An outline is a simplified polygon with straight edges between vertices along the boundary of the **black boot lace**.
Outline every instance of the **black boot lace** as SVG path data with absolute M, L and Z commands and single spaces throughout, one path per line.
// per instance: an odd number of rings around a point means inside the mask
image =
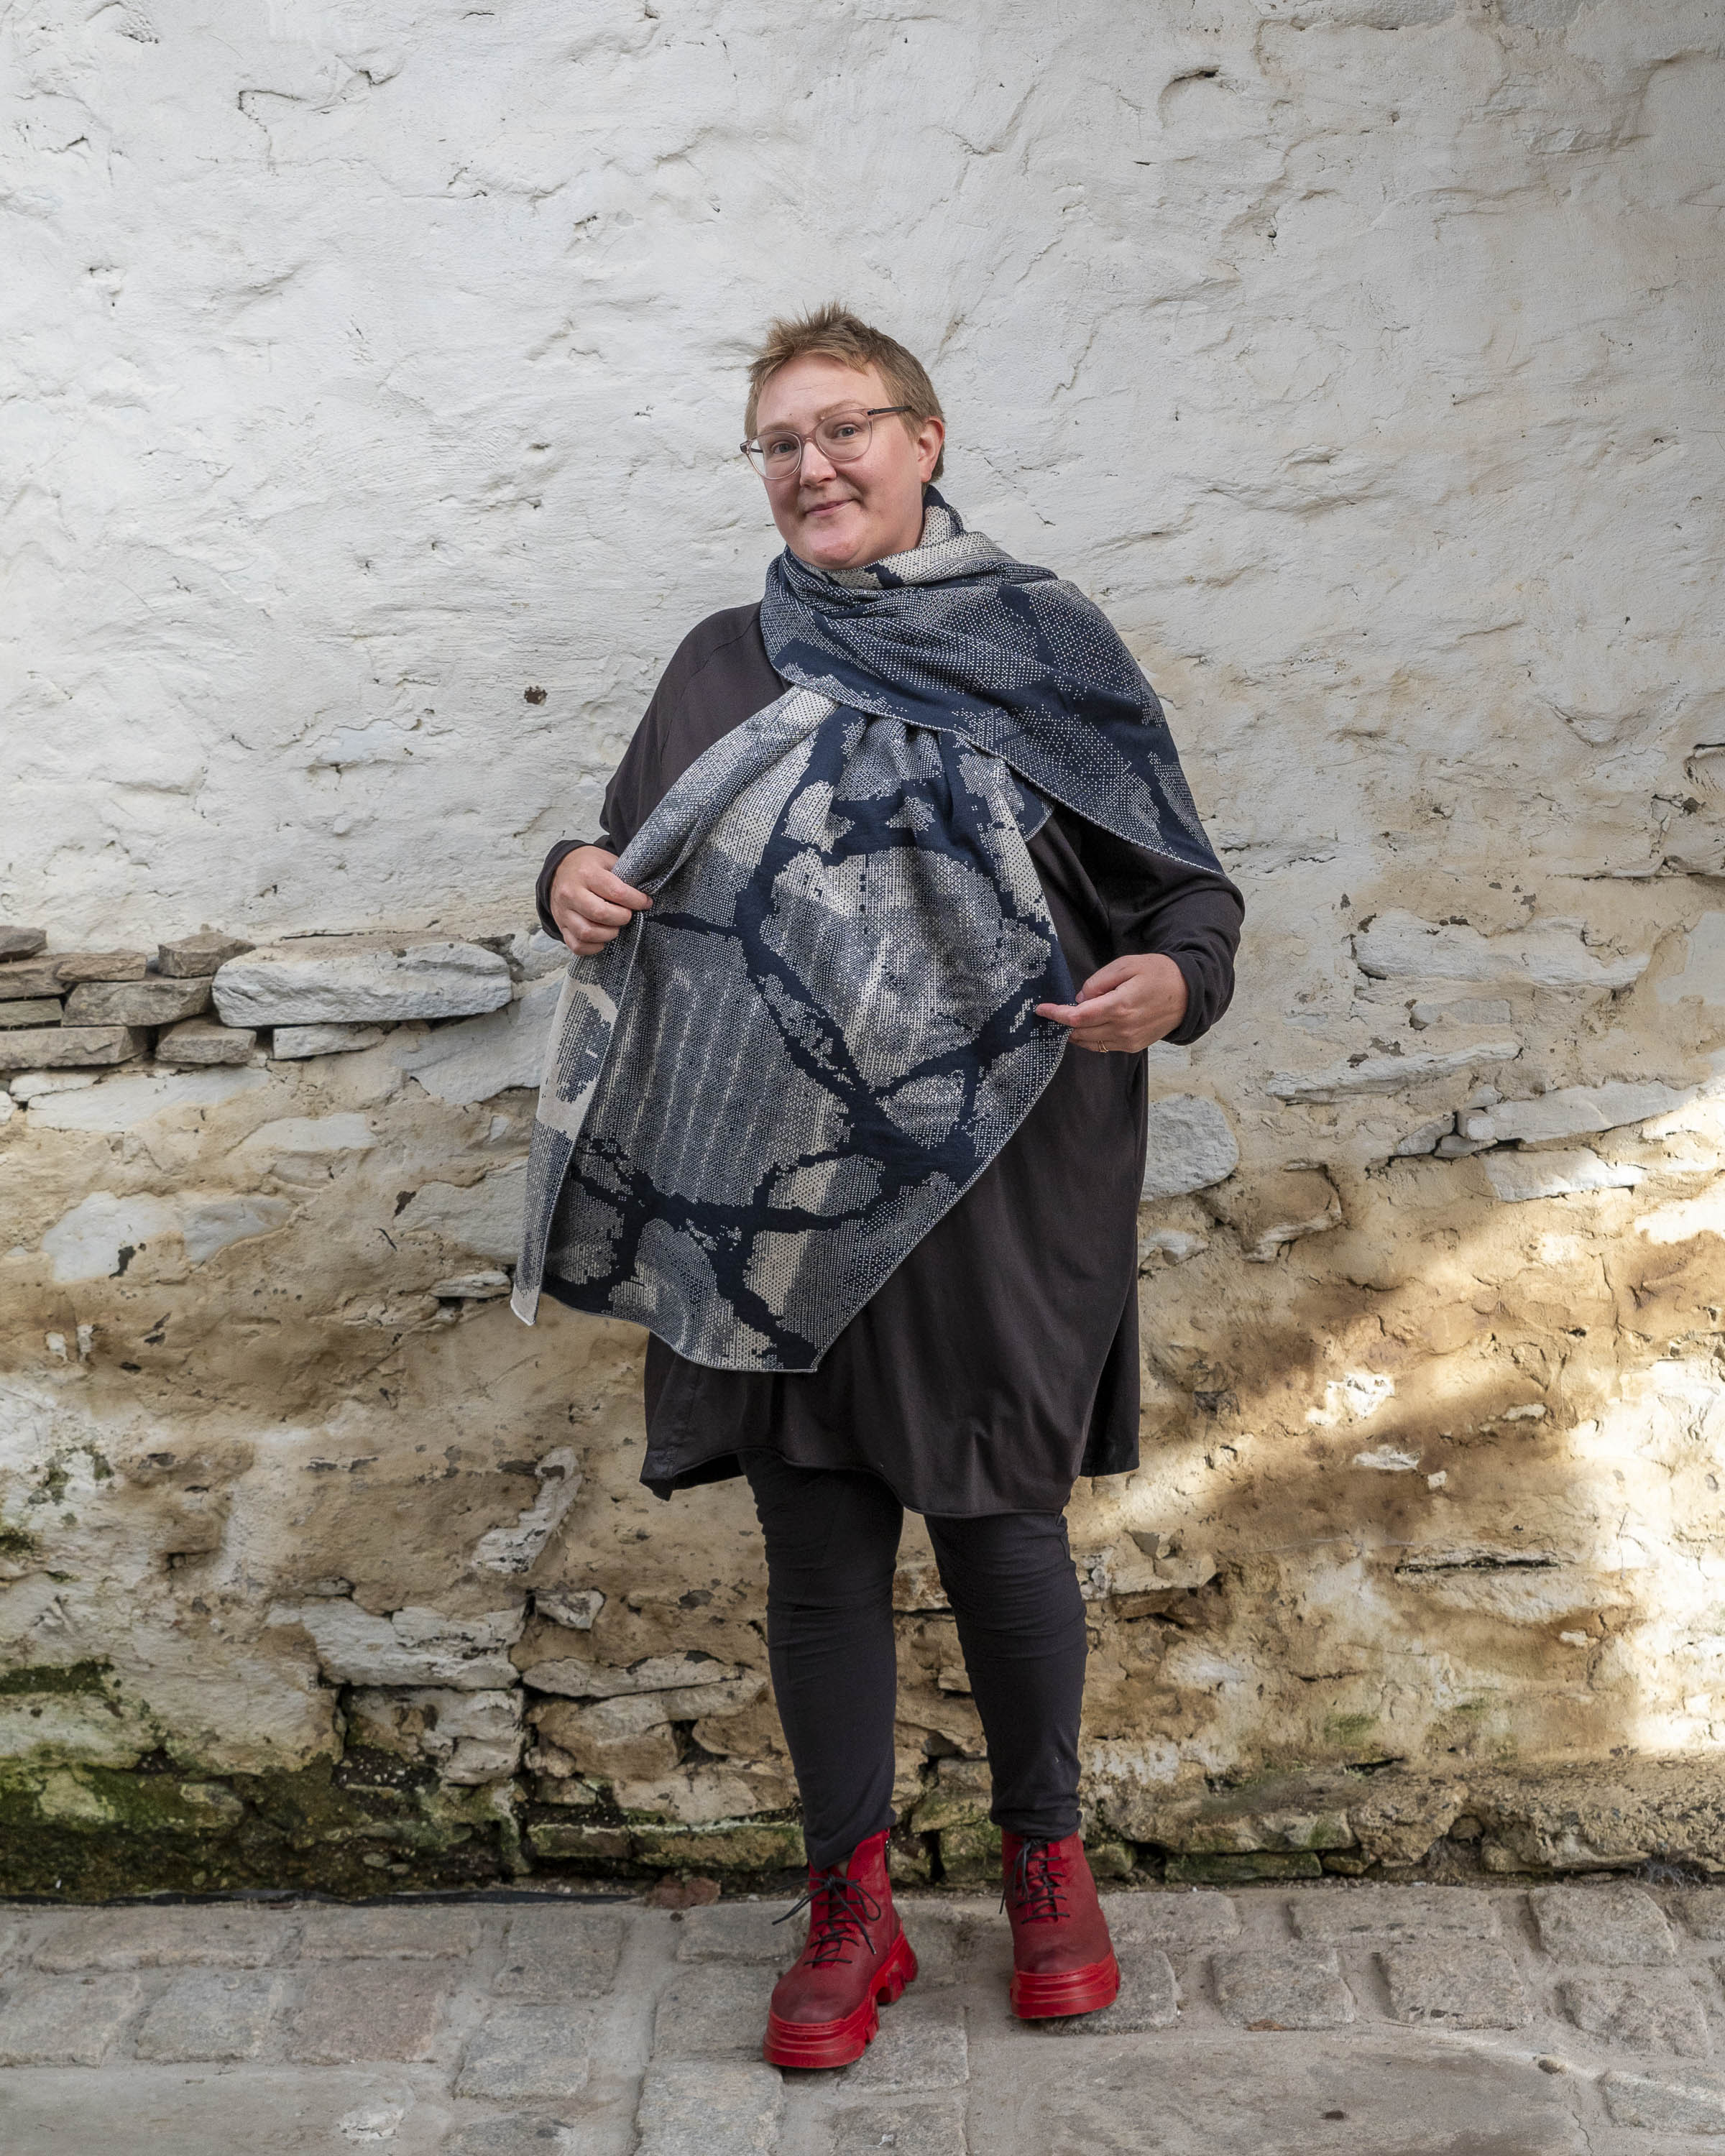
M 885 1913 L 883 1906 L 862 1883 L 836 1870 L 822 1872 L 811 1871 L 809 1886 L 801 1898 L 773 1922 L 788 1922 L 805 1908 L 811 1909 L 810 1930 L 803 1956 L 814 1968 L 829 1968 L 847 1959 L 854 1943 L 866 1946 L 872 1958 L 878 1951 L 868 1933 L 868 1923 L 879 1922 Z
M 1052 1843 L 1027 1840 L 1022 1844 L 1008 1877 L 1004 1883 L 1000 1907 L 1004 1912 L 1010 1899 L 1016 1913 L 1027 1922 L 1061 1921 L 1066 1915 L 1063 1870 L 1051 1856 Z

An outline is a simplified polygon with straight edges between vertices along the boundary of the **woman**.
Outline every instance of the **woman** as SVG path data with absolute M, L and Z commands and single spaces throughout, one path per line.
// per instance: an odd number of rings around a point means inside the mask
M 538 886 L 541 920 L 575 950 L 542 1092 L 515 1307 L 531 1322 L 538 1292 L 647 1325 L 645 1482 L 660 1495 L 743 1472 L 766 1535 L 772 1676 L 803 1803 L 811 1924 L 801 1957 L 773 1991 L 764 2056 L 781 2066 L 841 2066 L 858 2057 L 916 1967 L 887 1878 L 896 1685 L 891 1589 L 904 1507 L 925 1514 L 986 1735 L 1015 1958 L 1010 2003 L 1023 2018 L 1092 2012 L 1113 1999 L 1119 1977 L 1080 1835 L 1078 1743 L 1086 1632 L 1062 1513 L 1075 1478 L 1137 1466 L 1136 1205 L 1144 1165 L 1147 1045 L 1197 1039 L 1227 1007 L 1242 907 L 1203 834 L 1155 697 L 1111 629 L 1079 593 L 969 533 L 937 494 L 945 425 L 928 377 L 908 351 L 837 306 L 772 328 L 751 372 L 745 444 L 784 542 L 762 603 L 711 616 L 678 649 L 606 793 L 601 840 L 553 848 Z

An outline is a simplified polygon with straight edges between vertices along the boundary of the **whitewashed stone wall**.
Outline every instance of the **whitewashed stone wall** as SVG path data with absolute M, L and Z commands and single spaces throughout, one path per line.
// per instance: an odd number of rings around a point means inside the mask
M 770 1820 L 790 1794 L 763 1672 L 753 1530 L 734 1486 L 655 1507 L 636 1490 L 638 1336 L 553 1312 L 530 1335 L 489 1295 L 508 1255 L 538 1008 L 526 892 L 546 844 L 582 829 L 663 660 L 696 618 L 754 595 L 775 542 L 737 442 L 742 363 L 768 313 L 839 293 L 926 355 L 949 408 L 949 495 L 1002 542 L 1069 573 L 1110 610 L 1166 699 L 1202 807 L 1251 908 L 1237 1006 L 1211 1042 L 1153 1056 L 1158 1135 L 1145 1224 L 1146 1466 L 1074 1506 L 1097 1626 L 1087 1763 L 1101 1828 L 1180 1863 L 1360 1866 L 1470 1848 L 1501 1869 L 1682 1853 L 1725 1866 L 1725 1842 L 1681 1794 L 1719 1748 L 1725 1267 L 1725 679 L 1711 570 L 1721 541 L 1717 360 L 1724 27 L 1705 0 L 1239 0 L 1118 6 L 309 5 L 48 4 L 5 18 L 6 726 L 0 919 L 47 929 L 49 957 L 220 932 L 244 941 L 386 929 L 480 947 L 510 1002 L 442 1019 L 321 1009 L 379 1037 L 295 1040 L 235 1006 L 243 1061 L 193 1071 L 152 1027 L 69 1087 L 18 1065 L 0 1106 L 1 1550 L 4 1750 L 42 1834 L 125 1823 L 124 1776 L 154 1761 L 159 1832 L 234 1878 L 275 1774 L 308 1819 L 357 1758 L 398 1759 L 411 1814 L 364 1844 L 374 1871 L 483 1844 L 495 1861 L 719 1859 L 712 1822 Z M 976 1832 L 978 1727 L 924 1561 L 906 1568 L 903 1794 L 957 1868 Z M 1231 1811 L 1210 1784 L 1298 1770 L 1299 1802 Z M 355 1820 L 317 1810 L 305 1866 L 333 1877 Z

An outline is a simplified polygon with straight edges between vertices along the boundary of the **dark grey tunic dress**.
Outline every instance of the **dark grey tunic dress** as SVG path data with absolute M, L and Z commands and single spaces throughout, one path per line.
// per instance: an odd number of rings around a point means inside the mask
M 1124 1472 L 1137 1465 L 1137 1204 L 1145 1163 L 1145 1058 L 1069 1049 L 1038 1102 L 993 1163 L 853 1318 L 813 1373 L 761 1373 L 703 1368 L 649 1336 L 645 1377 L 648 1447 L 641 1479 L 659 1495 L 739 1473 L 739 1452 L 766 1447 L 801 1466 L 871 1470 L 912 1510 L 942 1517 L 1062 1510 L 1076 1476 Z M 1190 1000 L 1174 1042 L 1196 1040 L 1227 1009 L 1244 904 L 1231 881 L 1144 852 L 1058 806 L 1029 846 L 1075 985 L 1118 955 L 1164 952 L 1181 968 Z M 554 870 L 577 844 L 598 843 L 620 853 L 673 782 L 716 739 L 782 694 L 752 606 L 716 613 L 694 629 L 675 654 L 607 792 L 597 841 L 560 841 L 547 857 L 536 892 L 542 926 L 557 935 L 546 904 Z

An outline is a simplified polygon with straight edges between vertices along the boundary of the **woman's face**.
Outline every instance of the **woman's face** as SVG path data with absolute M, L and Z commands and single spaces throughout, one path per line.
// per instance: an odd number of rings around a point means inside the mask
M 921 540 L 923 516 L 922 490 L 940 454 L 945 428 L 938 418 L 926 419 L 912 433 L 907 415 L 875 419 L 867 451 L 855 461 L 834 465 L 813 440 L 805 442 L 799 470 L 792 479 L 768 481 L 766 490 L 775 524 L 791 551 L 809 564 L 829 570 L 862 566 L 916 547 Z M 783 427 L 809 436 L 822 419 L 835 411 L 888 406 L 897 402 L 873 367 L 859 372 L 827 357 L 806 355 L 790 362 L 771 378 L 761 393 L 757 413 L 757 437 Z

